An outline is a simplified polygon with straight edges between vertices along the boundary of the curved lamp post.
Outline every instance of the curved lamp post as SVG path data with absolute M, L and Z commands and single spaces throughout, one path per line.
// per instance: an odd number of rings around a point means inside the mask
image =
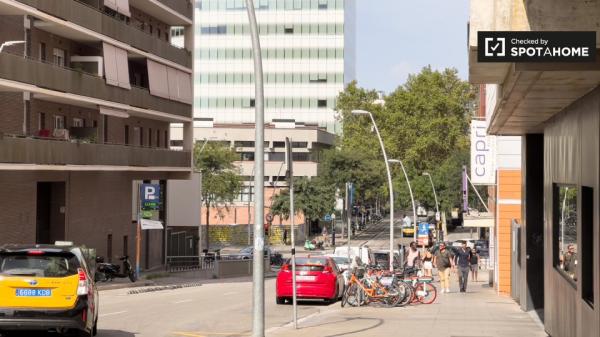
M 429 180 L 431 184 L 433 190 L 436 206 L 436 217 L 436 221 L 440 221 L 437 218 L 439 215 L 440 217 L 439 209 L 439 205 L 435 188 L 431 175 L 427 172 L 423 172 L 422 175 L 425 176 L 429 177 Z
M 354 115 L 368 115 L 370 118 L 375 131 L 378 138 L 383 155 L 385 163 L 387 174 L 389 188 L 390 202 L 390 222 L 389 255 L 390 253 L 389 262 L 389 270 L 393 272 L 394 250 L 394 200 L 393 187 L 390 168 L 387 156 L 383 142 L 375 121 L 371 112 L 363 110 L 353 110 L 351 113 Z
M 401 160 L 394 159 L 390 159 L 389 162 L 392 163 L 399 163 L 401 167 L 405 177 L 408 186 L 412 204 L 413 212 L 413 219 L 414 225 L 412 226 L 417 226 L 416 206 L 413 194 L 411 185 L 405 169 L 403 164 Z M 417 239 L 417 230 L 415 227 L 414 236 L 414 240 L 416 243 Z

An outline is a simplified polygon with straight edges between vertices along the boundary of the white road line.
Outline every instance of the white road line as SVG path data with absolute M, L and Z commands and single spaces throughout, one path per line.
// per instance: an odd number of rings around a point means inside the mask
M 104 314 L 99 315 L 99 317 L 104 317 L 116 315 L 128 312 L 126 311 L 118 311 L 120 312 L 116 312 Z
M 192 302 L 192 300 L 190 299 L 186 299 L 188 300 L 183 300 L 174 302 L 174 304 L 178 304 Z

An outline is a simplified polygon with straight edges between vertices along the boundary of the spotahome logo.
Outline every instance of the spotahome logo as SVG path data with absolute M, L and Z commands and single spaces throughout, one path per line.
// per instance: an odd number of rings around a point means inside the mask
M 596 58 L 596 32 L 513 32 L 497 31 L 493 32 L 479 31 L 478 36 L 478 62 L 594 62 Z

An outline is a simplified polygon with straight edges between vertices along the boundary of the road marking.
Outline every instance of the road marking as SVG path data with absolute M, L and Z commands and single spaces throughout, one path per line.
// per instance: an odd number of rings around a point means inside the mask
M 181 332 L 174 332 L 172 333 L 179 336 L 194 337 L 206 337 L 203 335 L 195 334 L 191 333 Z
M 126 311 L 118 311 L 120 312 L 116 312 L 104 314 L 99 315 L 99 317 L 104 317 L 116 315 L 128 312 Z
M 178 304 L 192 302 L 192 300 L 190 299 L 186 299 L 188 300 L 183 300 L 174 302 L 174 304 Z

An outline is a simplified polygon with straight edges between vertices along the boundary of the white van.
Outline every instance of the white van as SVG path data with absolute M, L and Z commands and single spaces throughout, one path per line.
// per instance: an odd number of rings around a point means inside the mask
M 367 246 L 352 246 L 350 247 L 344 246 L 340 247 L 336 247 L 333 254 L 335 256 L 350 257 L 350 259 L 356 256 L 360 258 L 363 264 L 371 264 L 375 262 L 372 250 Z M 347 251 L 349 247 L 350 251 Z

